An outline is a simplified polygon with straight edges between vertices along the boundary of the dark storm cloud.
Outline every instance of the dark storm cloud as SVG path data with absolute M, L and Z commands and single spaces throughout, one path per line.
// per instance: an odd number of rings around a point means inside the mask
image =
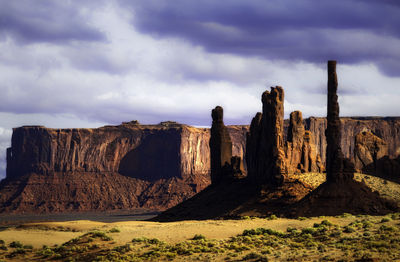
M 343 63 L 374 62 L 387 75 L 400 75 L 397 64 L 392 61 L 400 59 L 400 6 L 398 1 L 381 1 L 343 0 L 335 1 L 301 0 L 293 1 L 283 0 L 263 1 L 265 0 L 233 1 L 197 1 L 178 0 L 174 1 L 135 1 L 131 5 L 134 16 L 133 24 L 143 32 L 152 34 L 159 37 L 175 37 L 184 38 L 197 45 L 201 45 L 209 51 L 219 53 L 230 53 L 242 55 L 252 55 L 270 59 L 296 60 L 317 63 L 324 62 L 329 59 L 336 59 Z M 130 5 L 131 1 L 120 1 L 125 5 Z
M 90 10 L 97 7 L 91 4 L 87 1 L 79 1 L 79 7 L 68 1 L 51 1 L 47 0 L 35 1 L 16 1 L 0 0 L 0 37 L 4 38 L 8 36 L 14 39 L 19 43 L 27 44 L 38 42 L 63 43 L 74 40 L 87 41 L 104 41 L 105 37 L 98 29 L 91 27 L 86 21 L 85 14 L 85 8 Z

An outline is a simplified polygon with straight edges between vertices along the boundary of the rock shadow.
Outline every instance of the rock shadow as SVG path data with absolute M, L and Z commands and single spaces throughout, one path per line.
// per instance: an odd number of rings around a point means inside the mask
M 127 153 L 122 159 L 119 166 L 118 172 L 123 175 L 130 177 L 152 182 L 161 179 L 167 179 L 176 177 L 176 174 L 181 174 L 180 167 L 180 138 L 178 132 L 170 132 L 166 131 L 158 134 L 151 134 L 144 138 L 139 146 Z

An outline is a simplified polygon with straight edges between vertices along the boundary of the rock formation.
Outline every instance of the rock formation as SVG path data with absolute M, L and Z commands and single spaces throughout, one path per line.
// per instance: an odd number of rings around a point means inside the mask
M 388 154 L 388 148 L 387 143 L 372 133 L 368 131 L 363 131 L 355 136 L 354 161 L 355 167 L 357 171 L 362 172 L 367 166 L 376 164 L 377 160 L 382 158 Z M 375 171 L 374 167 L 371 171 Z
M 342 134 L 341 139 L 341 146 L 342 152 L 346 158 L 353 158 L 355 146 L 354 144 L 356 135 L 364 130 L 368 130 L 375 134 L 382 139 L 388 144 L 388 156 L 393 159 L 400 156 L 400 117 L 341 117 L 341 130 Z M 326 158 L 326 143 L 325 130 L 327 127 L 327 119 L 323 117 L 311 117 L 304 120 L 306 130 L 310 130 L 314 135 L 317 152 L 321 155 L 322 164 L 325 164 Z M 288 121 L 286 125 L 289 125 Z
M 270 92 L 266 90 L 262 95 L 263 113 L 257 113 L 252 121 L 249 134 L 247 138 L 248 145 L 246 147 L 247 151 L 246 159 L 249 179 L 261 184 L 282 185 L 288 173 L 284 150 L 283 128 L 284 102 L 284 92 L 282 88 L 278 86 L 272 87 Z
M 287 135 L 287 140 L 285 145 L 285 149 L 289 173 L 310 172 L 322 172 L 324 169 L 320 156 L 316 151 L 316 149 L 312 132 L 308 130 L 305 130 L 301 111 L 295 111 L 290 114 L 290 118 L 288 130 Z
M 305 132 L 302 115 L 301 111 L 295 111 L 290 114 L 289 126 L 287 136 L 286 151 L 286 155 L 288 162 L 289 170 L 292 174 L 302 169 L 301 163 L 304 138 Z
M 328 61 L 328 101 L 326 139 L 327 143 L 326 152 L 326 164 L 327 180 L 316 189 L 293 206 L 292 214 L 295 216 L 337 215 L 342 213 L 363 214 L 385 214 L 399 210 L 396 204 L 380 197 L 378 193 L 374 192 L 363 183 L 353 180 L 355 170 L 354 165 L 350 160 L 345 158 L 341 150 L 341 122 L 339 118 L 339 107 L 337 93 L 337 89 L 338 85 L 336 73 L 336 61 Z
M 219 182 L 224 179 L 223 175 L 228 175 L 223 171 L 228 169 L 228 167 L 222 168 L 225 166 L 230 165 L 232 156 L 232 142 L 228 131 L 224 124 L 223 119 L 223 108 L 219 106 L 212 110 L 212 122 L 210 142 L 209 141 L 210 147 L 211 175 L 211 184 L 219 183 Z
M 39 126 L 28 126 L 13 129 L 12 147 L 7 150 L 7 178 L 0 183 L 0 212 L 43 212 L 88 211 L 144 209 L 163 210 L 185 200 L 203 189 L 210 184 L 210 130 L 206 128 L 196 128 L 170 121 L 155 125 L 140 125 L 136 120 L 117 126 L 108 126 L 92 129 L 51 129 Z M 243 158 L 245 149 L 246 126 L 228 126 L 227 129 L 234 145 L 232 149 L 233 154 Z
M 345 159 L 341 149 L 341 122 L 339 116 L 339 108 L 337 90 L 338 85 L 336 71 L 336 61 L 328 61 L 328 92 L 327 115 L 327 128 L 325 132 L 327 141 L 326 156 L 326 164 L 327 182 L 337 182 L 341 180 L 345 180 L 352 179 L 354 175 L 354 165 L 347 159 Z
M 370 132 L 365 130 L 356 135 L 355 139 L 354 158 L 355 167 L 358 172 L 373 175 L 392 180 L 399 182 L 400 180 L 400 156 L 395 159 L 391 159 L 388 155 L 388 144 L 383 140 L 377 136 Z
M 210 183 L 209 170 L 209 130 L 169 122 L 161 125 L 140 125 L 134 121 L 117 126 L 108 126 L 95 129 L 52 129 L 36 126 L 21 127 L 13 130 L 12 147 L 8 150 L 7 177 L 0 185 L 0 211 L 31 212 L 50 212 L 108 210 L 123 209 L 152 209 L 160 210 L 173 206 L 205 188 Z
M 316 153 L 316 148 L 314 142 L 314 137 L 311 131 L 307 130 L 304 135 L 303 145 L 302 150 L 301 165 L 301 172 L 315 172 L 322 173 L 324 170 L 324 166 L 322 163 L 320 155 Z

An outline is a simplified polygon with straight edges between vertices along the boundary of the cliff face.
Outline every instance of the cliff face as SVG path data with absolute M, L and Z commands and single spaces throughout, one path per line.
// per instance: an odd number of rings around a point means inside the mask
M 12 140 L 12 146 L 8 158 L 7 178 L 15 178 L 30 173 L 77 172 L 115 173 L 152 182 L 159 179 L 168 179 L 174 177 L 185 179 L 194 174 L 205 174 L 209 173 L 208 145 L 209 131 L 205 129 L 199 129 L 177 124 L 173 127 L 132 125 L 125 124 L 120 126 L 108 126 L 96 129 L 50 129 L 42 127 L 23 127 L 14 129 Z
M 341 117 L 341 132 L 342 130 L 341 145 L 342 151 L 345 157 L 352 159 L 354 150 L 354 139 L 357 134 L 363 131 L 370 131 L 385 141 L 388 145 L 388 153 L 390 158 L 395 158 L 400 155 L 400 117 Z M 315 143 L 317 147 L 317 150 L 321 155 L 322 160 L 324 164 L 326 160 L 325 150 L 326 146 L 325 130 L 327 126 L 326 118 L 321 118 L 312 117 L 305 119 L 305 123 L 306 129 L 312 131 L 315 136 Z
M 38 212 L 77 210 L 81 211 L 146 208 L 162 210 L 170 207 L 192 196 L 210 184 L 210 130 L 206 128 L 197 128 L 169 122 L 158 125 L 140 125 L 131 122 L 116 126 L 109 126 L 93 129 L 53 129 L 37 126 L 15 128 L 12 137 L 12 147 L 7 150 L 7 178 L 0 183 L 0 211 Z M 342 133 L 341 148 L 346 158 L 353 155 L 355 135 L 364 130 L 371 131 L 387 142 L 390 159 L 400 156 L 400 118 L 342 118 Z M 317 154 L 321 154 L 323 164 L 325 164 L 325 153 L 326 141 L 325 136 L 326 118 L 309 118 L 304 120 L 306 130 L 313 131 Z M 249 130 L 249 126 L 226 126 L 232 141 L 232 155 L 245 158 L 246 134 Z M 244 169 L 248 169 L 244 160 Z
M 30 212 L 39 212 L 77 210 L 81 211 L 143 208 L 154 209 L 164 209 L 174 205 L 202 190 L 209 184 L 209 130 L 171 123 L 160 125 L 141 125 L 128 123 L 117 126 L 108 126 L 95 129 L 50 129 L 38 126 L 21 127 L 13 130 L 12 146 L 8 151 L 7 179 L 0 184 L 0 206 L 2 211 Z

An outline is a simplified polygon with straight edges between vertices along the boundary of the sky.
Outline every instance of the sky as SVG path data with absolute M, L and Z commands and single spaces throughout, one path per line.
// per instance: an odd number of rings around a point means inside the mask
M 285 91 L 285 117 L 295 110 L 302 111 L 304 117 L 326 115 L 326 60 L 338 60 L 339 98 L 342 116 L 400 116 L 400 1 L 396 0 L 250 0 L 204 1 L 184 0 L 165 1 L 149 0 L 95 0 L 67 1 L 39 0 L 34 2 L 27 0 L 0 0 L 0 178 L 5 176 L 5 153 L 10 144 L 12 128 L 24 125 L 43 125 L 54 128 L 79 127 L 96 127 L 133 120 L 148 124 L 169 120 L 197 126 L 209 126 L 211 122 L 210 111 L 217 105 L 223 105 L 225 124 L 249 124 L 256 112 L 261 110 L 261 93 L 273 86 L 282 86 Z

